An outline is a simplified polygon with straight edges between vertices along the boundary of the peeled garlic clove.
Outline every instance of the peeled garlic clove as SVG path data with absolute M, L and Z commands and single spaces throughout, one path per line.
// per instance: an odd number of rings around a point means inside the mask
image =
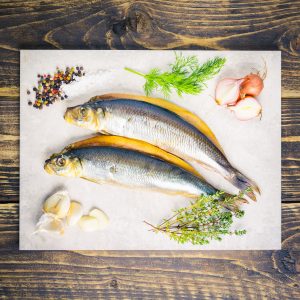
M 235 112 L 235 114 L 238 119 L 243 121 L 251 119 L 256 117 L 260 115 L 262 110 L 262 108 L 260 104 L 255 98 L 248 96 L 243 99 L 239 101 L 236 105 L 230 108 L 231 110 Z
M 225 78 L 220 81 L 217 85 L 216 89 L 215 100 L 216 101 L 218 105 L 224 105 L 235 104 L 239 98 L 240 94 L 240 86 L 244 79 Z
M 83 214 L 83 210 L 81 204 L 77 202 L 73 201 L 72 201 L 70 205 L 70 207 L 67 216 L 67 224 L 70 226 L 72 226 L 76 224 L 82 216 Z
M 45 212 L 55 214 L 58 218 L 62 218 L 66 217 L 70 207 L 70 198 L 67 191 L 59 191 L 51 196 L 44 202 L 43 209 Z
M 44 213 L 40 218 L 36 226 L 37 226 L 37 231 L 36 229 L 35 233 L 42 232 L 44 232 L 60 234 L 64 234 L 65 224 L 62 220 L 57 218 L 56 215 L 49 213 Z
M 109 218 L 108 217 L 102 210 L 96 208 L 92 209 L 89 213 L 89 215 L 94 217 L 98 219 L 99 223 L 100 223 L 101 229 L 103 229 L 107 226 L 109 222 Z
M 88 215 L 83 215 L 78 222 L 78 224 L 82 230 L 88 232 L 97 231 L 101 229 L 101 225 L 98 219 L 95 217 Z

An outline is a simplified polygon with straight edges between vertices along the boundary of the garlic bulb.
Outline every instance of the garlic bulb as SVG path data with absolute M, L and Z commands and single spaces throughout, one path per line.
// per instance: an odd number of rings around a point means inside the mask
M 58 218 L 62 218 L 66 217 L 70 207 L 70 198 L 67 191 L 59 191 L 48 198 L 44 203 L 43 208 L 44 212 L 49 213 L 55 214 Z
M 223 79 L 217 84 L 215 96 L 215 100 L 218 105 L 227 105 L 234 104 L 238 101 L 240 94 L 240 86 L 244 79 L 243 79 L 224 78 L 226 79 Z
M 76 224 L 82 216 L 83 214 L 83 210 L 81 204 L 77 202 L 73 201 L 72 201 L 70 205 L 70 207 L 66 218 L 67 220 L 67 224 L 70 226 L 72 226 Z
M 230 106 L 230 110 L 234 111 L 236 116 L 239 120 L 245 121 L 256 117 L 260 115 L 262 110 L 262 108 L 260 104 L 255 98 L 248 96 L 238 102 L 235 106 Z

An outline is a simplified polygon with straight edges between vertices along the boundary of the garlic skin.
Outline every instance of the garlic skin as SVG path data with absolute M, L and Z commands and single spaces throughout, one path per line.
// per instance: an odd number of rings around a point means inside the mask
M 62 218 L 66 217 L 70 207 L 70 198 L 67 191 L 60 191 L 47 198 L 44 203 L 43 208 L 44 212 L 53 214 L 57 216 L 58 218 Z
M 244 79 L 243 79 L 226 78 L 219 81 L 216 88 L 215 99 L 216 103 L 219 105 L 231 105 L 235 104 L 238 100 L 240 95 L 240 86 Z
M 85 215 L 81 217 L 78 223 L 78 224 L 82 230 L 86 232 L 90 232 L 97 231 L 101 229 L 101 227 L 100 223 L 97 218 L 92 216 L 86 215 Z
M 56 215 L 49 213 L 44 213 L 40 218 L 37 224 L 36 223 L 37 230 L 33 233 L 45 232 L 49 233 L 53 233 L 63 235 L 64 233 L 65 228 L 65 224 L 63 220 L 59 219 Z
M 100 224 L 101 229 L 103 229 L 107 226 L 109 222 L 109 218 L 108 217 L 102 210 L 95 208 L 91 210 L 89 214 L 91 216 L 96 217 Z
M 67 225 L 71 226 L 75 225 L 79 221 L 83 214 L 83 212 L 82 205 L 78 202 L 72 201 L 70 205 L 70 207 L 68 213 L 66 217 Z
M 235 106 L 230 106 L 230 110 L 234 111 L 235 114 L 238 119 L 244 121 L 249 120 L 258 116 L 261 114 L 262 108 L 259 102 L 254 98 L 250 96 L 248 96 L 238 102 Z

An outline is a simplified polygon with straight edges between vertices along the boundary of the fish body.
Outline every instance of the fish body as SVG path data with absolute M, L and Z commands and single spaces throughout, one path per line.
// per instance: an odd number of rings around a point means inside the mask
M 258 191 L 256 184 L 250 180 L 233 167 L 219 148 L 204 134 L 194 126 L 172 111 L 151 103 L 129 99 L 120 99 L 108 100 L 103 99 L 92 101 L 76 107 L 68 108 L 65 114 L 65 120 L 78 126 L 84 127 L 105 134 L 109 134 L 127 137 L 145 141 L 182 158 L 188 161 L 195 161 L 207 168 L 217 172 L 241 190 L 244 190 L 250 187 Z M 249 195 L 254 201 L 255 197 L 254 194 L 251 191 Z
M 214 194 L 217 190 L 199 177 L 173 164 L 145 154 L 137 151 L 113 147 L 101 147 L 95 146 L 68 150 L 64 151 L 60 154 L 54 155 L 45 162 L 44 168 L 48 173 L 53 174 L 70 177 L 78 177 L 101 184 L 104 183 L 116 184 L 127 187 L 138 188 L 152 190 L 166 193 L 184 195 L 190 197 L 197 197 L 200 195 Z

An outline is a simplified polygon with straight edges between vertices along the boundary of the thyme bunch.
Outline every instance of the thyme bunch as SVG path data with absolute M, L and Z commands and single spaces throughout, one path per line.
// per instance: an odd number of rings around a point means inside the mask
M 151 69 L 146 75 L 130 68 L 124 68 L 128 71 L 138 75 L 144 77 L 145 81 L 144 88 L 145 93 L 148 97 L 156 90 L 162 93 L 165 98 L 169 98 L 173 89 L 180 97 L 184 94 L 196 95 L 202 92 L 206 86 L 205 82 L 209 80 L 219 72 L 225 63 L 226 59 L 225 58 L 217 57 L 208 60 L 204 63 L 200 65 L 196 56 L 184 56 L 175 52 L 175 62 L 170 65 L 170 71 L 162 71 L 157 68 Z
M 242 235 L 246 234 L 246 230 L 236 230 L 232 231 L 230 227 L 233 223 L 234 217 L 239 218 L 243 217 L 244 212 L 238 208 L 236 204 L 243 196 L 242 194 L 234 196 L 222 192 L 218 192 L 213 195 L 200 196 L 196 201 L 191 202 L 189 206 L 175 210 L 173 215 L 168 219 L 164 219 L 162 223 L 157 226 L 152 225 L 147 222 L 144 222 L 152 227 L 150 230 L 156 233 L 160 232 L 168 235 L 171 239 L 176 241 L 181 244 L 189 242 L 195 245 L 201 245 L 208 244 L 212 240 L 216 240 L 221 241 L 223 235 Z

